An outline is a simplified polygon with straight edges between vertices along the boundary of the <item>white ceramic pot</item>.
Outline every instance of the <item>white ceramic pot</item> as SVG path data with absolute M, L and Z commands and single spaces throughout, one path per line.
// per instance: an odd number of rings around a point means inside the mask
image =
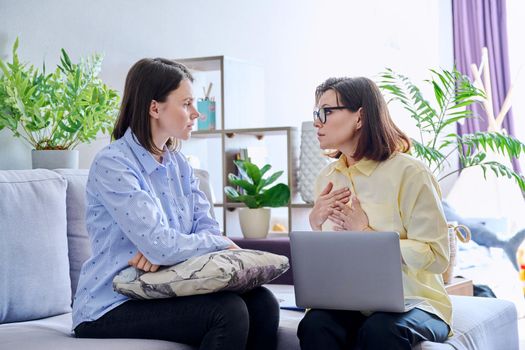
M 63 168 L 74 169 L 78 169 L 79 163 L 79 150 L 32 150 L 32 168 L 35 169 L 39 168 L 50 169 L 58 169 Z
M 244 237 L 248 239 L 263 238 L 267 236 L 269 230 L 271 211 L 269 208 L 259 208 L 255 209 L 245 208 L 239 208 L 239 216 L 241 228 Z

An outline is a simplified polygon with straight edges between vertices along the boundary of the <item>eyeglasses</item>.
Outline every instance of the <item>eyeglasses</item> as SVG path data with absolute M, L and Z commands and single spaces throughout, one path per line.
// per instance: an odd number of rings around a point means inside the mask
M 336 110 L 349 109 L 348 107 L 342 106 L 337 106 L 333 107 L 323 107 L 314 109 L 313 114 L 314 123 L 317 119 L 323 124 L 325 124 L 327 119 L 327 115 L 328 115 L 333 111 L 331 110 Z

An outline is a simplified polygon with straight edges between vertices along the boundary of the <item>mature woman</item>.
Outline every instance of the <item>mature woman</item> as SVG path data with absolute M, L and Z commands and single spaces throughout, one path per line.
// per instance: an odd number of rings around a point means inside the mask
M 87 227 L 91 241 L 92 255 L 83 265 L 73 307 L 73 328 L 77 337 L 88 338 L 144 338 L 165 340 L 197 345 L 202 349 L 272 349 L 276 347 L 276 336 L 279 319 L 278 303 L 269 291 L 261 287 L 241 295 L 229 292 L 154 300 L 133 300 L 112 290 L 112 278 L 129 264 L 145 271 L 156 271 L 160 265 L 173 265 L 189 258 L 224 249 L 239 248 L 220 233 L 218 223 L 209 216 L 209 205 L 204 194 L 198 188 L 198 182 L 191 167 L 179 150 L 179 140 L 187 140 L 190 136 L 193 124 L 199 115 L 194 106 L 192 87 L 193 78 L 185 66 L 169 60 L 157 58 L 140 60 L 130 70 L 127 76 L 121 110 L 113 132 L 114 141 L 97 154 L 90 170 L 87 187 Z
M 320 85 L 315 93 L 317 107 L 313 113 L 321 148 L 334 150 L 332 156 L 339 159 L 322 170 L 316 181 L 317 200 L 310 215 L 310 223 L 313 230 L 370 231 L 397 231 L 400 235 L 404 292 L 406 297 L 423 299 L 425 303 L 405 313 L 343 311 L 314 309 L 309 311 L 299 325 L 298 334 L 302 349 L 346 349 L 356 344 L 362 349 L 411 349 L 413 345 L 425 340 L 444 342 L 450 333 L 452 312 L 450 300 L 445 290 L 441 275 L 449 264 L 449 247 L 446 222 L 441 205 L 439 186 L 429 170 L 423 163 L 407 154 L 411 145 L 408 137 L 397 128 L 391 119 L 384 99 L 375 83 L 366 78 L 332 78 Z

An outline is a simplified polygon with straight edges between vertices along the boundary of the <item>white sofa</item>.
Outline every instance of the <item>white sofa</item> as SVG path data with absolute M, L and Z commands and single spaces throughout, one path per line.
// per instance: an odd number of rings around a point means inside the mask
M 81 264 L 90 253 L 89 240 L 86 233 L 84 218 L 84 193 L 88 170 L 60 170 L 54 171 L 40 170 L 0 171 L 0 349 L 80 349 L 120 349 L 124 350 L 141 349 L 193 349 L 186 345 L 163 341 L 128 339 L 75 339 L 71 331 L 71 296 L 75 290 Z M 517 314 L 513 304 L 504 300 L 469 297 L 452 297 L 454 308 L 454 336 L 443 344 L 424 342 L 418 345 L 418 349 L 453 349 L 518 350 Z M 279 350 L 299 349 L 296 333 L 297 325 L 303 315 L 296 311 L 282 310 L 279 332 Z M 201 189 L 207 189 L 207 173 L 200 171 Z M 285 286 L 289 293 L 292 286 Z

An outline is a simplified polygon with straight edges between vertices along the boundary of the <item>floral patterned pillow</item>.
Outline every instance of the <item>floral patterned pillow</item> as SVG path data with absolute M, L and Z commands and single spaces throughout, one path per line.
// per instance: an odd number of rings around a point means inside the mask
M 237 249 L 219 251 L 192 258 L 170 267 L 163 268 L 156 272 L 144 272 L 133 267 L 122 270 L 113 280 L 113 287 L 115 291 L 135 299 L 155 299 L 211 293 L 221 291 L 233 291 L 242 293 L 266 283 L 278 277 L 288 270 L 289 262 L 287 257 L 257 250 Z

